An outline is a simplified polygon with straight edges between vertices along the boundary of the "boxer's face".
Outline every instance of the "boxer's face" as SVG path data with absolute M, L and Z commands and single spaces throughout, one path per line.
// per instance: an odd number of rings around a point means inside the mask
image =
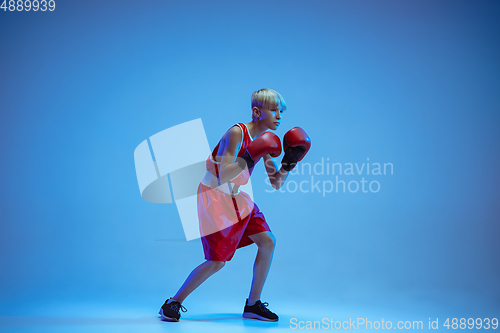
M 279 126 L 281 122 L 281 119 L 283 112 L 279 105 L 278 106 L 272 107 L 263 107 L 259 110 L 261 111 L 260 119 L 268 128 L 272 130 L 276 130 Z

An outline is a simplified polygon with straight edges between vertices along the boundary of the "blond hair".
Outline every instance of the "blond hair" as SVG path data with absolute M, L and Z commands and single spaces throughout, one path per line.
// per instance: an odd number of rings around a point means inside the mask
M 285 101 L 281 95 L 277 91 L 270 89 L 260 89 L 252 94 L 251 103 L 252 110 L 255 106 L 260 109 L 261 107 L 272 108 L 279 107 L 280 110 L 286 110 L 286 105 Z

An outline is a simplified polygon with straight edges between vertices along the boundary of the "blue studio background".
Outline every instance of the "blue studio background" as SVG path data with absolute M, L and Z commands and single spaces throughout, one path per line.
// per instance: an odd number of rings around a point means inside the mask
M 283 95 L 288 106 L 277 134 L 281 137 L 288 129 L 299 125 L 307 131 L 314 145 L 303 162 L 320 163 L 392 163 L 394 172 L 383 175 L 364 174 L 297 174 L 289 176 L 290 186 L 283 192 L 270 193 L 263 165 L 258 165 L 252 180 L 255 200 L 262 209 L 278 242 L 263 298 L 285 321 L 308 310 L 301 320 L 316 320 L 324 317 L 400 317 L 406 320 L 453 317 L 493 317 L 500 308 L 499 184 L 500 90 L 499 2 L 491 1 L 130 1 L 57 1 L 54 12 L 0 12 L 0 136 L 1 140 L 0 311 L 5 327 L 21 329 L 17 316 L 81 317 L 154 315 L 167 297 L 173 296 L 192 269 L 204 260 L 200 240 L 186 242 L 176 207 L 172 204 L 152 204 L 141 199 L 135 173 L 133 153 L 139 143 L 161 130 L 201 117 L 212 149 L 231 124 L 250 121 L 250 98 L 253 91 L 272 87 Z M 211 313 L 239 313 L 248 294 L 256 246 L 239 249 L 231 262 L 186 299 L 187 317 Z M 320 189 L 338 180 L 379 182 L 379 192 L 295 191 L 293 184 L 319 182 Z

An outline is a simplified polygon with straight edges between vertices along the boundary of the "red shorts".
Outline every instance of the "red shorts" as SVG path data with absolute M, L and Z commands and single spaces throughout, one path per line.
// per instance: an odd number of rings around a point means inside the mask
M 270 229 L 263 214 L 258 207 L 245 192 L 241 192 L 233 196 L 229 194 L 211 188 L 201 183 L 198 189 L 198 214 L 200 222 L 200 229 L 202 242 L 206 260 L 221 261 L 230 261 L 235 253 L 236 249 L 250 245 L 254 242 L 248 237 L 261 232 L 270 231 Z M 221 229 L 214 226 L 228 226 Z

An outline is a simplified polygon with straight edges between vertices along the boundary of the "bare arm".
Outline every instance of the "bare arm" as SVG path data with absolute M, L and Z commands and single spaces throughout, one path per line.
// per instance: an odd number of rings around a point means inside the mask
M 226 183 L 240 175 L 244 171 L 236 162 L 236 158 L 238 151 L 241 146 L 242 130 L 238 126 L 234 126 L 229 130 L 224 137 L 223 143 L 222 158 L 221 160 L 219 176 L 221 184 Z
M 278 169 L 278 167 L 274 159 L 268 154 L 264 156 L 265 167 L 271 183 L 274 189 L 280 189 L 285 181 L 288 175 L 288 172 L 282 169 Z

